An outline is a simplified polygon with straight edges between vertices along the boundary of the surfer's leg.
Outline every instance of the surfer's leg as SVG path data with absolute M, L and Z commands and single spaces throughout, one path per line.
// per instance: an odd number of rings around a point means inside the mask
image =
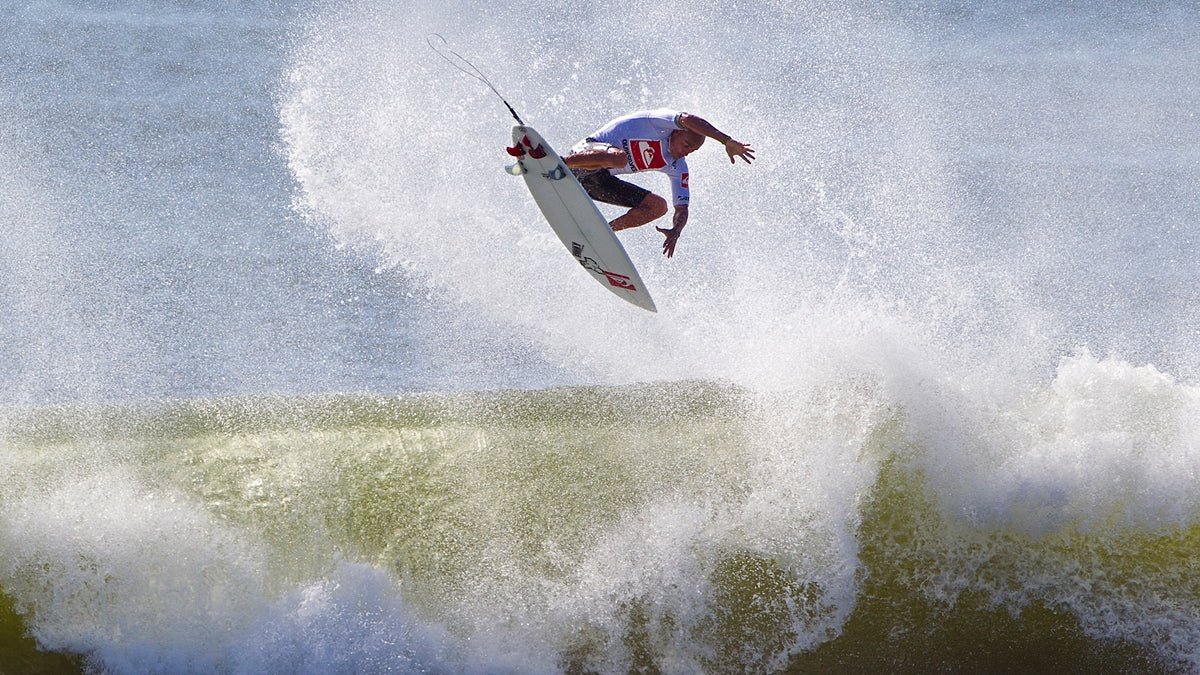
M 668 208 L 666 201 L 661 197 L 640 186 L 621 180 L 605 169 L 591 170 L 573 169 L 573 172 L 589 196 L 596 201 L 628 208 L 629 212 L 609 222 L 614 232 L 640 226 L 666 215 Z
M 632 208 L 625 214 L 610 222 L 611 228 L 616 231 L 638 227 L 666 215 L 668 208 L 666 200 L 656 194 L 648 193 L 643 199 L 639 205 Z

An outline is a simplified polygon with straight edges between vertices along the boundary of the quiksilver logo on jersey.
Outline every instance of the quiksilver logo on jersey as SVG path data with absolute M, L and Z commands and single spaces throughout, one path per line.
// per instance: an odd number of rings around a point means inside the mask
M 662 141 L 654 140 L 630 140 L 630 153 L 633 164 L 633 168 L 637 171 L 641 171 L 662 169 L 667 165 L 662 148 Z

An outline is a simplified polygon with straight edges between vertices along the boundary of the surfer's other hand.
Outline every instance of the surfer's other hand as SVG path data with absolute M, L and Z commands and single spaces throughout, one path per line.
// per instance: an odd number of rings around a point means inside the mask
M 656 229 L 665 236 L 665 240 L 663 244 L 663 253 L 669 258 L 673 256 L 677 241 L 683 228 L 675 228 L 669 229 L 658 227 Z

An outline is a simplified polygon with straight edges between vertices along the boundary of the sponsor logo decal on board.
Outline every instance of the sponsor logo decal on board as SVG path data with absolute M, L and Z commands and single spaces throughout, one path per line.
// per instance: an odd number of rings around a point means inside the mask
M 612 272 L 607 271 L 602 269 L 598 263 L 594 259 L 584 255 L 585 246 L 577 242 L 572 242 L 571 251 L 573 255 L 581 265 L 591 273 L 599 275 L 603 275 L 612 286 L 625 290 L 636 291 L 638 290 L 635 285 L 631 283 L 630 277 Z

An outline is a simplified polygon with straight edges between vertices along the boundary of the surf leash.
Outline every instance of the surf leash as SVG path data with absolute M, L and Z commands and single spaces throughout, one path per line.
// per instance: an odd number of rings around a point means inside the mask
M 493 92 L 505 105 L 515 120 L 522 126 L 526 126 L 514 109 L 490 81 L 477 67 L 464 57 L 448 47 L 448 44 L 444 37 L 436 33 L 427 34 L 426 42 L 433 51 L 457 69 L 487 85 Z M 434 45 L 433 37 L 441 40 L 441 48 Z

